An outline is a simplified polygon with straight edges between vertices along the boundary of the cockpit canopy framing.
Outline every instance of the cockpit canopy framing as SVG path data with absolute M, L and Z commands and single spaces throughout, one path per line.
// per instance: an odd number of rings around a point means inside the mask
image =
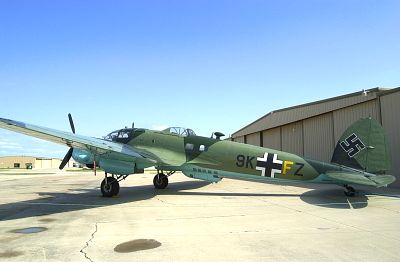
M 186 137 L 189 136 L 196 136 L 195 132 L 191 129 L 182 127 L 170 127 L 162 131 L 163 132 L 177 135 Z

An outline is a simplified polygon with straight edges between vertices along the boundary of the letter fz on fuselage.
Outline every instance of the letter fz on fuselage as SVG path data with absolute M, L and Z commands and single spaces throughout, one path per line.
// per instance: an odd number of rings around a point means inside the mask
M 260 172 L 260 175 L 263 176 L 274 178 L 278 175 L 287 175 L 291 169 L 294 176 L 304 176 L 301 172 L 302 168 L 304 167 L 304 163 L 295 163 L 292 161 L 287 160 L 283 160 L 279 158 L 278 154 L 276 154 L 265 152 L 263 156 L 257 157 L 255 156 L 237 155 L 236 160 L 236 166 L 242 168 L 251 169 L 255 169 Z

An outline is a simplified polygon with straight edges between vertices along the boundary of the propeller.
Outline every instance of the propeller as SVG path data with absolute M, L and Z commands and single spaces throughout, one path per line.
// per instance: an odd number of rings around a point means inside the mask
M 75 134 L 75 128 L 74 123 L 72 117 L 72 116 L 69 112 L 68 116 L 71 129 L 73 134 Z
M 62 161 L 59 167 L 60 170 L 62 170 L 72 157 L 73 149 L 71 146 L 70 148 Z M 73 134 L 75 134 L 75 128 L 74 123 L 72 117 L 72 116 L 69 112 L 68 116 L 71 129 Z
M 72 156 L 74 150 L 72 146 L 70 146 L 70 148 L 62 161 L 59 167 L 60 170 L 62 170 L 70 160 Z M 75 128 L 74 123 L 73 121 L 72 116 L 69 112 L 68 117 L 72 133 L 75 134 Z M 93 161 L 94 171 L 95 176 L 96 174 L 96 162 L 95 157 Z
M 60 170 L 62 170 L 69 161 L 72 156 L 73 150 L 73 148 L 71 147 L 65 156 L 61 163 L 59 167 Z

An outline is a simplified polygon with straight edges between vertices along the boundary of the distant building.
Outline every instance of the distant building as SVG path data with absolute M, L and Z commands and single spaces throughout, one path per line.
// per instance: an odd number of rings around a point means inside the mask
M 354 122 L 361 118 L 372 117 L 382 124 L 388 137 L 391 156 L 391 168 L 389 173 L 397 177 L 395 185 L 400 187 L 400 162 L 398 158 L 400 154 L 400 88 L 390 89 L 376 88 L 301 105 L 273 111 L 239 130 L 232 135 L 232 140 L 239 142 L 290 152 L 308 158 L 322 161 L 330 162 L 335 147 L 343 132 Z
M 30 156 L 4 156 L 0 158 L 0 168 L 5 169 L 10 169 L 14 168 L 21 169 L 51 169 L 58 168 L 62 160 L 61 159 L 53 158 L 34 157 Z M 70 161 L 65 167 L 74 167 L 74 161 Z

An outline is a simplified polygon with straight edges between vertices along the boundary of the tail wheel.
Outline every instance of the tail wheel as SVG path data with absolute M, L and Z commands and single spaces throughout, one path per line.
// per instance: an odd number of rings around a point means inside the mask
M 156 175 L 153 180 L 153 185 L 154 183 L 155 188 L 160 189 L 165 189 L 168 185 L 168 176 L 165 176 L 167 175 L 161 173 Z
M 108 177 L 104 179 L 101 184 L 101 191 L 103 196 L 106 197 L 111 197 L 117 195 L 118 195 L 120 188 L 119 183 L 116 178 L 110 177 Z
M 345 185 L 345 189 L 346 189 L 344 192 L 345 195 L 349 197 L 354 197 L 355 195 L 355 189 L 353 187 Z

